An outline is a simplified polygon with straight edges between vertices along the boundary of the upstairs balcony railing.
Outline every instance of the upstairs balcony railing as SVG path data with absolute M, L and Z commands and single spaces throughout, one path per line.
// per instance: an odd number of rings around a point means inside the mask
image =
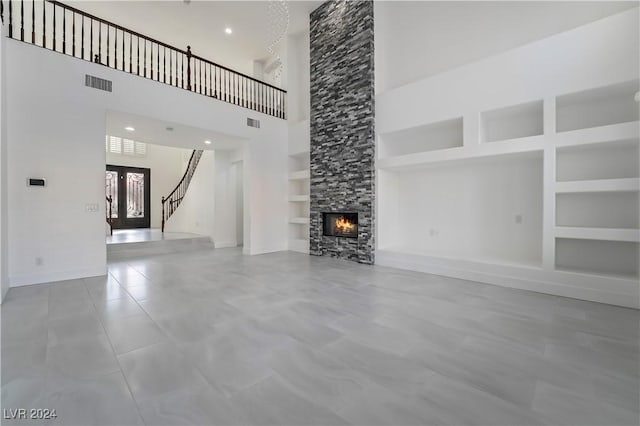
M 286 91 L 193 54 L 189 45 L 183 50 L 141 34 L 57 1 L 0 0 L 2 23 L 8 27 L 8 37 L 105 66 L 193 92 L 286 120 Z

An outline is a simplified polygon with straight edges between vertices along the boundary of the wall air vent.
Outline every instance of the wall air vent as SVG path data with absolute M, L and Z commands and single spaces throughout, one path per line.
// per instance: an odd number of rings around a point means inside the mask
M 256 128 L 260 128 L 260 121 L 256 119 L 248 118 L 247 119 L 247 126 Z
M 85 75 L 85 86 L 109 92 L 112 92 L 112 81 L 104 79 L 89 75 Z

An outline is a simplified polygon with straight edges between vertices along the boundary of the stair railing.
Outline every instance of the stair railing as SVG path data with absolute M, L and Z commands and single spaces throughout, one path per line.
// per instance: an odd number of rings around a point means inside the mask
M 262 81 L 207 60 L 192 53 L 189 45 L 186 50 L 180 49 L 57 1 L 15 0 L 8 1 L 8 13 L 5 14 L 4 0 L 0 0 L 2 22 L 8 24 L 8 37 L 17 40 L 71 56 L 176 87 L 282 119 L 286 119 L 286 91 Z
M 108 205 L 106 212 L 106 221 L 110 228 L 110 235 L 113 235 L 113 224 L 112 205 L 113 199 L 111 195 L 107 196 L 106 197 L 106 201 Z
M 171 217 L 183 200 L 195 172 L 197 166 L 203 153 L 203 150 L 193 150 L 185 172 L 181 180 L 173 190 L 167 197 L 162 197 L 161 201 L 162 203 L 162 219 L 161 226 L 162 232 L 164 232 L 166 221 Z

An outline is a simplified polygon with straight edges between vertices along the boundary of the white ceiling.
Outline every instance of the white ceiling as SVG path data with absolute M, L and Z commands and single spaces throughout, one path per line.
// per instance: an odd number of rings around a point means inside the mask
M 106 130 L 108 135 L 121 137 L 147 143 L 187 149 L 223 150 L 230 151 L 242 148 L 244 139 L 181 124 L 158 120 L 147 117 L 116 111 L 107 111 Z M 124 129 L 130 126 L 136 130 L 131 132 Z M 203 142 L 209 139 L 213 143 L 208 145 Z M 166 127 L 170 127 L 174 130 L 169 131 Z
M 268 1 L 197 1 L 169 0 L 161 1 L 143 0 L 135 1 L 67 0 L 68 4 L 79 9 L 176 47 L 185 49 L 189 44 L 194 54 L 246 74 L 252 74 L 252 60 L 265 60 L 269 55 L 265 43 L 268 32 Z M 309 13 L 324 2 L 316 0 L 312 1 L 287 1 L 290 17 L 289 34 L 295 34 L 309 28 Z M 224 31 L 228 27 L 232 28 L 234 34 L 226 35 Z

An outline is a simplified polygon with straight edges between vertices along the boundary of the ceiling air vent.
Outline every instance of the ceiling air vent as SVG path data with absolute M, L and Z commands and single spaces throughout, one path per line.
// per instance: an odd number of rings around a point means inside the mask
M 256 119 L 248 118 L 247 119 L 247 126 L 256 128 L 260 128 L 260 121 Z
M 96 89 L 105 91 L 112 92 L 112 81 L 104 79 L 89 75 L 85 75 L 85 84 L 87 87 L 91 87 Z

